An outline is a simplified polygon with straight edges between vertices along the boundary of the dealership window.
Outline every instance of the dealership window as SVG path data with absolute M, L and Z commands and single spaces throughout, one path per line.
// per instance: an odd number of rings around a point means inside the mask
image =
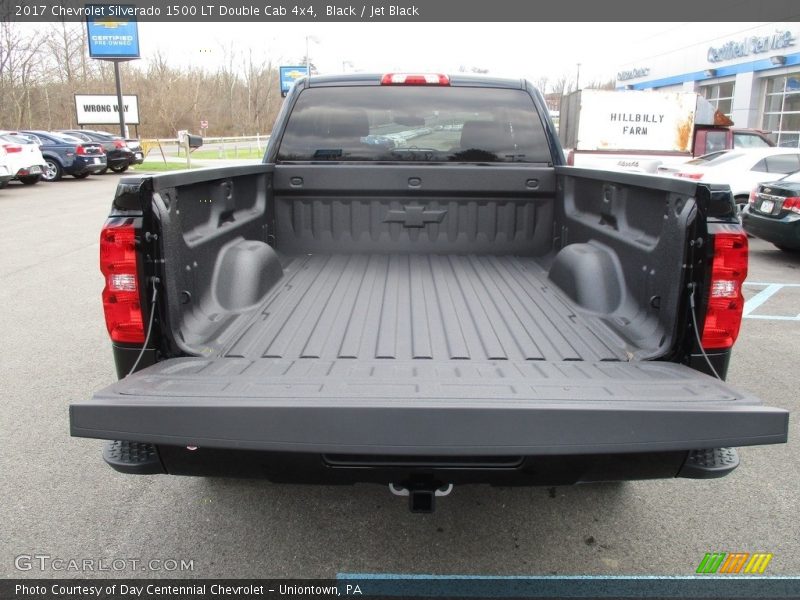
M 730 118 L 732 110 L 732 103 L 734 92 L 734 81 L 722 83 L 700 87 L 700 93 L 718 110 Z
M 767 79 L 763 120 L 763 128 L 773 132 L 773 137 L 779 146 L 795 148 L 800 147 L 800 73 L 796 73 Z

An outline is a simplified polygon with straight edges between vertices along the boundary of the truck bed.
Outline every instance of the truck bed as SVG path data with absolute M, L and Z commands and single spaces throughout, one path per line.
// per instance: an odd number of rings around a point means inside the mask
M 627 359 L 625 349 L 599 318 L 576 311 L 569 299 L 548 281 L 546 272 L 533 258 L 509 256 L 366 254 L 334 255 L 297 256 L 284 261 L 284 275 L 252 318 L 221 344 L 226 357 L 300 359 L 388 359 L 550 361 L 611 361 Z

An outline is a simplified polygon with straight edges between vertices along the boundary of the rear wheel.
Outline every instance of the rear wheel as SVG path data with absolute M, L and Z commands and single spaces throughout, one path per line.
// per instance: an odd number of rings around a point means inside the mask
M 110 169 L 116 173 L 122 173 L 126 171 L 129 167 L 129 163 L 122 163 L 124 164 L 114 165 L 110 166 Z
M 748 204 L 749 200 L 749 196 L 742 195 L 734 197 L 736 208 L 736 212 L 739 219 L 741 222 L 741 214 L 743 210 Z
M 90 173 L 88 172 L 82 172 L 84 173 L 74 174 L 73 173 L 73 177 L 74 177 L 77 179 L 84 179 L 88 177 Z
M 63 170 L 59 163 L 48 157 L 45 161 L 46 165 L 42 177 L 45 181 L 52 182 L 60 180 L 63 175 Z
M 40 181 L 42 175 L 32 175 L 19 178 L 20 182 L 26 185 L 34 185 Z

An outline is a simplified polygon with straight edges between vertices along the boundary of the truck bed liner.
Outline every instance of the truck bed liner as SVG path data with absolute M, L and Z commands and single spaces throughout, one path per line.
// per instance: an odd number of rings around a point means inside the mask
M 600 320 L 590 315 L 576 313 L 567 297 L 547 279 L 546 273 L 534 259 L 508 256 L 346 254 L 293 257 L 285 263 L 284 275 L 255 316 L 224 343 L 224 356 L 245 358 L 320 359 L 376 359 L 592 361 L 626 360 L 625 350 Z

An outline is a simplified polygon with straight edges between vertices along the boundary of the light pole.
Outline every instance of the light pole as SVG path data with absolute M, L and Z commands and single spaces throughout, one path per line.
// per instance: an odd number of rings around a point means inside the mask
M 580 88 L 579 82 L 580 76 L 580 69 L 581 63 L 577 63 L 577 67 L 576 84 L 576 90 L 577 92 Z
M 309 76 L 311 75 L 310 68 L 309 45 L 309 41 L 319 44 L 319 39 L 315 36 L 310 36 L 306 35 L 305 38 L 306 48 L 305 52 L 306 56 L 306 63 L 307 75 Z

